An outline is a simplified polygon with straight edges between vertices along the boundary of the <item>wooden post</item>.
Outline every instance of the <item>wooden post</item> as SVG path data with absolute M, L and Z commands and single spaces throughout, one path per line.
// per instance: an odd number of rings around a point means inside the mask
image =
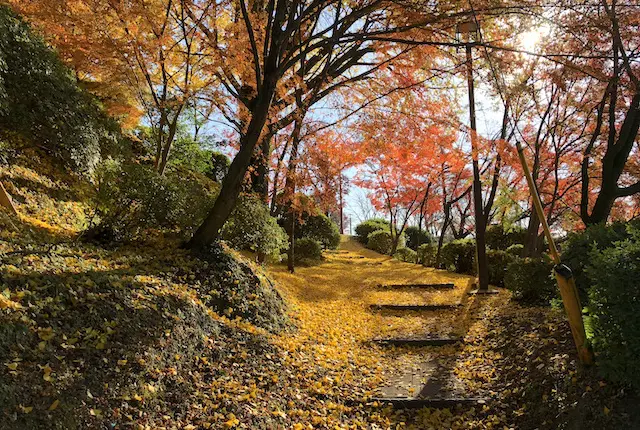
M 567 314 L 573 338 L 577 349 L 579 360 L 584 364 L 593 364 L 593 354 L 588 345 L 582 315 L 580 301 L 574 279 L 570 269 L 565 265 L 561 265 L 560 256 L 552 236 L 535 183 L 527 164 L 522 146 L 519 141 L 515 141 L 519 157 L 528 185 L 531 195 L 534 207 L 542 224 L 544 232 L 548 242 L 551 255 L 555 264 L 554 273 L 560 292 L 564 307 Z
M 9 195 L 1 182 L 0 184 L 0 205 L 7 207 L 14 215 L 18 215 L 18 213 Z

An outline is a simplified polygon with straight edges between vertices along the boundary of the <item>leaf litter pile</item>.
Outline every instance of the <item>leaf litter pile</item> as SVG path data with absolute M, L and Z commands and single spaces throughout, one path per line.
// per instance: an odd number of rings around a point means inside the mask
M 638 425 L 637 399 L 599 378 L 595 369 L 578 368 L 569 329 L 561 311 L 544 308 L 523 308 L 511 302 L 508 292 L 483 298 L 466 296 L 471 278 L 397 261 L 364 249 L 345 238 L 338 252 L 328 253 L 325 263 L 290 274 L 279 264 L 263 270 L 224 246 L 196 256 L 169 240 L 106 248 L 75 240 L 84 213 L 82 192 L 44 193 L 71 185 L 25 168 L 11 168 L 12 192 L 22 215 L 18 222 L 2 212 L 0 284 L 0 428 L 51 429 L 96 428 L 170 429 L 229 428 L 265 429 L 356 428 L 482 428 L 632 428 Z M 488 399 L 484 404 L 472 407 L 398 411 L 373 400 L 397 373 L 430 360 L 438 361 L 443 393 Z M 413 348 L 381 347 L 369 342 L 375 338 L 422 336 L 426 334 L 463 337 L 463 342 L 454 346 Z M 454 310 L 394 313 L 370 310 L 370 304 L 462 303 Z M 439 291 L 381 290 L 376 285 L 388 283 L 455 283 L 455 289 Z M 407 397 L 417 394 L 406 387 Z

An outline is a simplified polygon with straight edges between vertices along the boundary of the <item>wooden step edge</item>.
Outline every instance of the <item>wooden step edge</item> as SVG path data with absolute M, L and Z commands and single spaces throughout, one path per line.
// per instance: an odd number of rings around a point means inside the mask
M 443 346 L 457 343 L 462 341 L 462 338 L 458 337 L 442 337 L 440 338 L 434 337 L 432 338 L 380 338 L 374 339 L 370 342 L 386 346 L 412 346 L 416 347 L 427 346 Z
M 388 304 L 374 304 L 370 305 L 370 309 L 381 310 L 414 310 L 418 311 L 425 310 L 455 309 L 461 306 L 461 302 L 456 304 L 440 304 L 418 305 L 410 305 Z
M 377 402 L 386 405 L 390 405 L 397 409 L 409 409 L 432 408 L 442 409 L 447 408 L 453 408 L 457 406 L 473 406 L 486 404 L 488 400 L 483 398 L 413 398 L 393 397 L 387 398 L 382 397 L 378 398 L 371 398 L 369 402 Z
M 377 288 L 386 289 L 445 289 L 454 289 L 456 284 L 450 283 L 432 283 L 430 284 L 379 284 Z

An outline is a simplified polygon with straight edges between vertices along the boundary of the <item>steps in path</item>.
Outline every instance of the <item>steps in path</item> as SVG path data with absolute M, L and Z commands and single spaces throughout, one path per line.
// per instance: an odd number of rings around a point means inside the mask
M 373 304 L 369 307 L 374 310 L 381 310 L 404 311 L 429 311 L 434 310 L 455 309 L 460 307 L 462 303 L 457 303 L 453 304 Z
M 413 347 L 434 346 L 441 346 L 453 344 L 460 342 L 462 339 L 458 337 L 446 337 L 426 336 L 428 337 L 416 338 L 381 338 L 373 339 L 372 342 L 382 345 L 389 346 L 409 346 Z
M 379 284 L 378 287 L 382 289 L 454 289 L 455 285 L 452 283 L 416 283 L 414 284 Z
M 380 403 L 388 404 L 397 409 L 418 409 L 427 407 L 441 409 L 447 408 L 451 409 L 457 406 L 472 406 L 485 404 L 488 400 L 481 398 L 470 398 L 458 397 L 442 398 L 400 397 L 380 397 L 378 398 L 372 398 L 371 401 L 376 401 Z

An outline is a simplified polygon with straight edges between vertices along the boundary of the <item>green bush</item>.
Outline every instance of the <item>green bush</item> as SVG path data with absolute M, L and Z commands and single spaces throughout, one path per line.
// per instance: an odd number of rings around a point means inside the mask
M 381 254 L 387 255 L 391 252 L 392 246 L 392 239 L 391 234 L 387 231 L 382 230 L 378 230 L 373 232 L 368 235 L 369 238 L 367 244 L 367 248 L 375 251 Z
M 507 253 L 513 256 L 517 257 L 521 257 L 523 253 L 524 249 L 524 245 L 520 244 L 516 244 L 509 246 L 506 250 Z
M 301 238 L 309 238 L 317 241 L 326 249 L 336 249 L 340 243 L 340 235 L 338 227 L 330 218 L 323 214 L 303 216 L 303 223 L 296 226 L 296 237 Z
M 39 36 L 30 30 L 29 26 L 6 6 L 0 6 L 0 134 L 6 137 L 15 134 L 41 147 L 76 171 L 92 173 L 99 162 L 103 151 L 115 150 L 121 137 L 116 123 L 105 115 L 96 99 L 79 87 L 73 74 Z
M 441 251 L 442 266 L 446 269 L 457 273 L 466 274 L 475 274 L 475 241 L 471 239 L 463 239 L 461 240 L 455 240 L 444 245 Z
M 317 264 L 323 259 L 322 252 L 322 246 L 320 242 L 311 238 L 303 237 L 304 238 L 297 239 L 295 243 L 294 256 L 294 262 L 299 265 L 312 265 Z
M 597 362 L 604 375 L 616 381 L 630 384 L 636 389 L 640 389 L 640 374 L 637 370 L 638 359 L 640 350 L 640 229 L 635 229 L 629 239 L 616 243 L 613 247 L 602 250 L 594 249 L 590 254 L 589 264 L 586 268 L 586 274 L 591 283 L 589 291 L 590 304 L 587 309 L 589 314 L 587 327 L 597 358 Z
M 572 270 L 582 303 L 585 304 L 588 302 L 588 292 L 591 282 L 585 271 L 585 267 L 589 262 L 589 256 L 594 247 L 600 251 L 613 246 L 614 242 L 625 240 L 629 237 L 627 230 L 627 224 L 617 222 L 609 225 L 599 224 L 590 226 L 583 231 L 569 234 L 566 241 L 562 245 L 562 253 L 561 257 L 562 263 L 566 265 Z M 631 224 L 640 225 L 640 223 L 636 222 Z
M 380 230 L 384 230 L 389 231 L 389 223 L 382 219 L 375 218 L 366 221 L 358 225 L 355 230 L 356 234 L 357 240 L 365 245 L 368 243 L 368 238 L 369 234 L 375 231 Z
M 509 230 L 505 231 L 502 225 L 491 225 L 487 227 L 486 234 L 486 244 L 488 248 L 496 250 L 505 250 L 509 247 L 516 244 L 524 244 L 526 233 L 525 229 L 518 227 L 513 227 Z
M 417 252 L 407 247 L 404 248 L 402 248 L 398 249 L 394 255 L 394 259 L 395 258 L 400 261 L 412 263 L 416 263 L 417 259 Z
M 415 251 L 419 248 L 418 247 L 424 244 L 428 244 L 432 242 L 432 239 L 428 232 L 422 230 L 415 226 L 410 226 L 405 229 L 404 233 L 406 236 L 406 246 L 411 249 Z
M 557 290 L 556 283 L 552 275 L 553 263 L 544 259 L 516 258 L 514 261 L 508 264 L 504 278 L 504 286 L 513 292 L 513 296 L 516 300 L 533 305 L 548 305 L 553 298 L 557 296 Z
M 435 267 L 435 260 L 437 249 L 434 244 L 423 244 L 418 247 L 417 254 L 417 263 L 427 267 Z
M 241 197 L 222 230 L 222 238 L 235 248 L 241 250 L 249 250 L 264 255 L 272 260 L 280 260 L 281 250 L 288 246 L 288 238 L 284 230 L 278 225 L 277 220 L 270 215 L 269 209 L 261 199 L 251 194 L 246 194 Z
M 86 234 L 91 239 L 106 242 L 137 238 L 147 230 L 177 231 L 184 236 L 188 236 L 203 220 L 213 204 L 217 191 L 217 185 L 202 175 L 184 170 L 170 170 L 164 175 L 158 175 L 152 167 L 133 163 L 124 165 L 109 158 L 99 165 L 96 171 L 97 192 L 94 201 L 95 214 L 89 216 L 98 222 L 90 227 Z
M 518 258 L 505 251 L 488 249 L 487 252 L 489 283 L 498 287 L 504 287 L 504 281 L 507 268 L 509 264 Z
M 209 164 L 205 172 L 204 172 L 208 177 L 217 182 L 222 182 L 228 171 L 230 166 L 230 159 L 225 155 L 219 152 L 213 151 L 210 154 Z

